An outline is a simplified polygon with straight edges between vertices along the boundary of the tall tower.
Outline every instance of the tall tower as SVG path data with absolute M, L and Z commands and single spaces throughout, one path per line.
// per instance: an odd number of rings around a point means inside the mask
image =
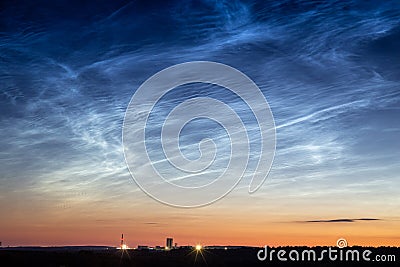
M 166 247 L 167 251 L 168 249 L 172 249 L 173 247 L 173 238 L 167 238 L 166 241 Z
M 124 243 L 124 236 L 122 233 L 121 238 L 120 247 L 122 250 Z

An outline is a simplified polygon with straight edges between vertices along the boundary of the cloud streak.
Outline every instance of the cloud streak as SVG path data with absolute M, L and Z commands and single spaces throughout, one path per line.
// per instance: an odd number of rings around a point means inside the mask
M 343 218 L 339 219 L 335 219 L 321 220 L 317 220 L 299 221 L 302 223 L 352 223 L 360 221 L 379 221 L 382 219 L 372 218 L 358 218 L 354 219 L 346 218 Z

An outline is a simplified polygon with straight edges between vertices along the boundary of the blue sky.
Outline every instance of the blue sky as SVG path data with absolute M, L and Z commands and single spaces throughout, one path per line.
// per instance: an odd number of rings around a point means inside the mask
M 378 218 L 388 223 L 386 228 L 394 230 L 383 237 L 400 236 L 398 229 L 400 198 L 400 140 L 400 7 L 395 1 L 375 2 L 354 1 L 344 2 L 329 1 L 317 4 L 309 2 L 198 1 L 144 2 L 126 2 L 90 4 L 37 3 L 6 3 L 0 14 L 0 130 L 0 217 L 10 219 L 2 226 L 9 231 L 8 243 L 35 242 L 12 237 L 14 224 L 28 231 L 30 222 L 48 231 L 45 218 L 52 217 L 51 224 L 68 218 L 65 223 L 73 228 L 74 222 L 81 220 L 89 225 L 97 221 L 130 221 L 141 223 L 166 220 L 179 221 L 183 230 L 193 215 L 200 223 L 213 214 L 220 222 L 224 213 L 243 216 L 240 210 L 253 205 L 247 215 L 255 224 L 346 218 Z M 248 181 L 244 181 L 229 195 L 213 206 L 185 213 L 150 200 L 134 183 L 125 164 L 121 140 L 123 117 L 131 97 L 140 84 L 157 72 L 172 65 L 195 60 L 215 61 L 235 67 L 247 75 L 259 86 L 268 102 L 275 118 L 277 142 L 276 157 L 269 176 L 263 187 L 250 197 L 247 192 Z M 250 132 L 254 121 L 235 97 L 225 90 L 211 86 L 185 86 L 168 96 L 154 112 L 157 119 L 176 103 L 188 97 L 203 96 L 216 97 L 242 112 L 249 121 Z M 188 154 L 200 137 L 213 136 L 215 125 L 205 121 L 199 121 L 183 131 L 183 141 Z M 223 146 L 227 141 L 219 131 L 217 145 Z M 158 215 L 147 214 L 147 209 L 154 209 Z M 236 228 L 247 227 L 247 223 L 237 224 Z M 79 239 L 72 239 L 68 243 L 80 243 Z M 160 234 L 171 230 L 166 225 Z M 257 141 L 252 145 L 257 150 Z M 252 136 L 257 137 L 256 129 Z

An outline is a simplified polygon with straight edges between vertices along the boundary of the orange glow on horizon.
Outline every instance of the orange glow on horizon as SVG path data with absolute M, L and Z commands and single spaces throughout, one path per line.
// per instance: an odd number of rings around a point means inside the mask
M 182 246 L 188 245 L 195 246 L 198 240 L 202 241 L 202 246 L 210 246 L 215 245 L 228 246 L 232 245 L 245 246 L 335 246 L 337 238 L 344 237 L 348 242 L 349 246 L 359 245 L 376 247 L 381 246 L 400 246 L 399 231 L 395 224 L 386 223 L 386 228 L 376 228 L 374 222 L 356 225 L 341 223 L 331 225 L 317 224 L 298 224 L 294 223 L 282 224 L 271 223 L 256 227 L 241 227 L 241 225 L 233 225 L 229 228 L 225 227 L 224 222 L 203 225 L 202 232 L 192 230 L 197 228 L 170 226 L 158 229 L 144 225 L 133 227 L 125 226 L 124 232 L 129 236 L 130 247 L 145 245 L 154 246 L 164 244 L 166 236 L 173 236 L 175 241 Z M 101 225 L 60 226 L 54 225 L 37 227 L 26 225 L 16 227 L 12 225 L 2 226 L 4 233 L 2 237 L 3 245 L 18 246 L 29 245 L 56 246 L 69 245 L 100 245 L 115 246 L 119 239 L 121 226 L 106 228 Z
M 194 246 L 200 243 L 203 247 L 216 245 L 227 246 L 335 246 L 338 238 L 343 237 L 348 241 L 349 246 L 400 246 L 400 220 L 396 217 L 373 221 L 340 222 L 330 223 L 314 223 L 306 222 L 311 218 L 340 218 L 344 211 L 336 214 L 332 211 L 330 216 L 324 215 L 324 211 L 314 210 L 302 215 L 302 219 L 279 206 L 279 200 L 263 205 L 252 199 L 249 205 L 240 203 L 227 205 L 223 202 L 217 203 L 205 208 L 184 210 L 167 207 L 151 201 L 146 197 L 142 198 L 139 206 L 134 203 L 131 207 L 128 201 L 124 201 L 124 209 L 114 207 L 115 203 L 109 206 L 105 206 L 99 209 L 97 205 L 89 206 L 81 205 L 64 210 L 50 209 L 27 211 L 23 213 L 9 210 L 9 220 L 0 220 L 1 239 L 3 246 L 53 246 L 76 245 L 99 245 L 119 247 L 122 232 L 129 247 L 133 248 L 139 245 L 158 246 L 164 246 L 166 237 L 173 237 L 178 246 Z M 349 215 L 353 208 L 349 207 Z

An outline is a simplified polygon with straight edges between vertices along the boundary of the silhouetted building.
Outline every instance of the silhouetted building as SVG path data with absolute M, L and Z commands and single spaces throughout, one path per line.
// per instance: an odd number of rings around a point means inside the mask
M 173 247 L 173 238 L 167 238 L 166 241 L 166 249 L 172 249 Z

